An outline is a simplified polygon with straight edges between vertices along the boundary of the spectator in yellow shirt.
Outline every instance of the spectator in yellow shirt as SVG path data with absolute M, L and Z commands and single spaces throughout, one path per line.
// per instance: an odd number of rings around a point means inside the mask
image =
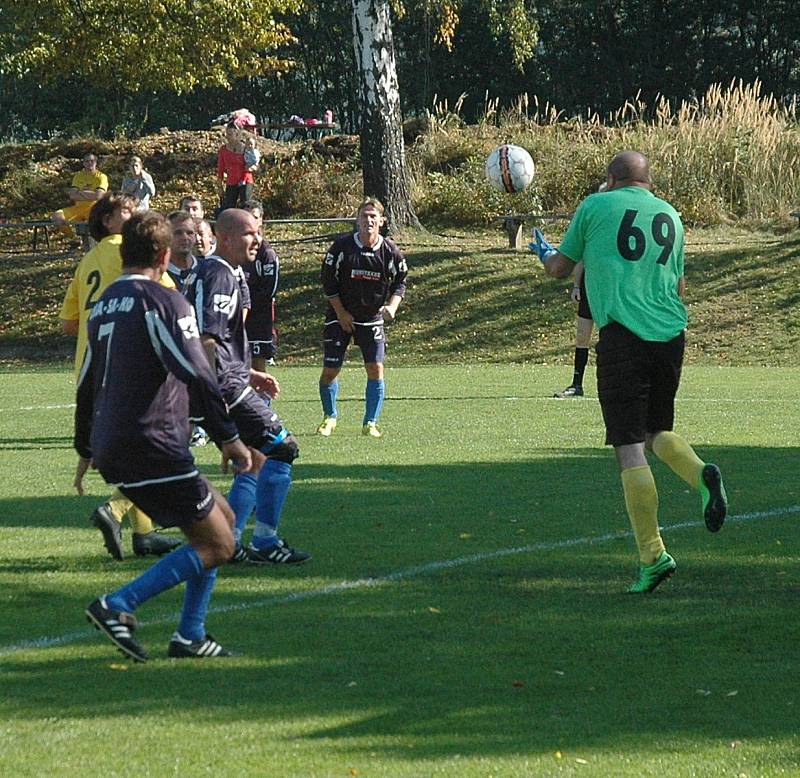
M 92 153 L 87 153 L 83 159 L 83 169 L 74 175 L 67 193 L 72 202 L 71 206 L 56 211 L 52 216 L 53 223 L 63 228 L 68 222 L 75 222 L 86 221 L 93 206 L 108 191 L 108 177 L 97 169 L 97 157 Z

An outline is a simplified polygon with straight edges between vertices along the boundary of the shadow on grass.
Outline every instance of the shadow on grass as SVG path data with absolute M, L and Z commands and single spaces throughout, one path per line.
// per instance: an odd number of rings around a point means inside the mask
M 298 465 L 283 525 L 293 541 L 316 554 L 312 563 L 299 570 L 227 568 L 221 576 L 211 620 L 216 635 L 242 652 L 242 659 L 193 663 L 158 661 L 120 673 L 110 666 L 121 661 L 104 640 L 78 638 L 60 647 L 3 656 L 3 705 L 14 718 L 190 715 L 211 721 L 282 723 L 288 736 L 327 751 L 374 751 L 404 759 L 500 756 L 589 747 L 615 751 L 673 737 L 705 742 L 793 736 L 800 724 L 795 667 L 797 580 L 785 574 L 795 563 L 796 544 L 786 539 L 785 520 L 732 524 L 713 537 L 700 526 L 665 535 L 679 561 L 679 574 L 650 598 L 621 594 L 633 573 L 635 554 L 631 538 L 591 540 L 628 529 L 613 458 L 606 450 L 551 450 L 531 461 L 426 466 Z M 70 633 L 82 626 L 81 612 L 108 567 L 116 581 L 145 567 L 107 564 L 84 509 L 87 499 L 4 500 L 0 506 L 9 526 L 54 529 L 77 522 L 98 545 L 98 560 L 45 533 L 37 533 L 39 559 L 6 558 L 0 572 L 5 597 L 0 607 L 9 643 L 36 635 Z M 716 448 L 703 451 L 723 467 L 736 514 L 791 505 L 796 501 L 793 471 L 800 449 Z M 698 520 L 697 501 L 673 475 L 656 465 L 664 523 Z M 141 618 L 157 620 L 140 633 L 154 656 L 163 656 L 180 593 L 172 592 L 141 608 Z M 384 579 L 349 588 L 336 585 L 369 576 Z M 529 550 L 491 557 L 493 551 L 525 546 Z M 50 567 L 51 545 L 61 548 L 63 557 Z

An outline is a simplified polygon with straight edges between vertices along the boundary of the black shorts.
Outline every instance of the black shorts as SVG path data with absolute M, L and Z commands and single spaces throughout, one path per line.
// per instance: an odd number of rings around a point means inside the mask
M 345 333 L 338 321 L 326 323 L 324 328 L 323 345 L 324 367 L 339 367 L 343 365 L 346 351 L 352 337 L 360 348 L 365 363 L 384 363 L 386 343 L 384 324 L 381 320 L 371 325 L 354 325 L 354 333 Z
M 592 320 L 593 318 L 586 289 L 585 280 L 585 273 L 581 276 L 580 287 L 580 299 L 578 303 L 578 308 L 577 315 L 582 318 Z
M 258 301 L 255 299 L 251 299 L 251 303 L 252 307 L 246 321 L 245 326 L 248 338 L 252 342 L 256 342 L 271 341 L 274 336 L 275 310 L 275 303 L 274 299 L 270 299 L 263 301 Z
M 286 438 L 288 433 L 281 420 L 267 404 L 259 394 L 251 389 L 229 408 L 229 413 L 239 432 L 242 441 L 247 445 L 268 454 L 269 450 Z
M 252 357 L 260 357 L 266 359 L 270 359 L 275 358 L 277 351 L 274 338 L 266 340 L 252 340 L 249 342 L 251 354 Z
M 674 400 L 680 380 L 685 341 L 684 332 L 668 342 L 644 341 L 620 324 L 611 322 L 600 330 L 596 351 L 596 369 L 598 394 L 606 428 L 606 444 L 617 446 L 643 442 L 649 432 L 672 431 L 674 422 Z
M 134 486 L 119 486 L 120 492 L 159 525 L 163 527 L 181 527 L 203 519 L 210 513 L 214 504 L 214 496 L 205 478 L 198 474 L 186 478 Z

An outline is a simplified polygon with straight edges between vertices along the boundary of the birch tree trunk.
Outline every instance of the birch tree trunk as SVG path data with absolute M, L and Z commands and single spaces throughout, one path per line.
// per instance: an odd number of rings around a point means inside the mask
M 364 191 L 365 196 L 375 196 L 385 204 L 389 234 L 408 226 L 420 227 L 411 203 L 406 171 L 400 100 L 389 5 L 388 0 L 353 0 L 353 36 L 361 93 L 360 97 L 361 125 L 360 142 Z

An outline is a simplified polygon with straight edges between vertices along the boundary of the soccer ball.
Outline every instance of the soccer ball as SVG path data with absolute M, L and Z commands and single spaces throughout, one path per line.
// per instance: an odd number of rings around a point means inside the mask
M 488 180 L 496 189 L 510 193 L 515 193 L 524 190 L 533 180 L 535 169 L 534 163 L 529 153 L 522 147 L 509 144 L 505 144 L 494 149 L 488 157 L 485 164 L 485 174 Z

